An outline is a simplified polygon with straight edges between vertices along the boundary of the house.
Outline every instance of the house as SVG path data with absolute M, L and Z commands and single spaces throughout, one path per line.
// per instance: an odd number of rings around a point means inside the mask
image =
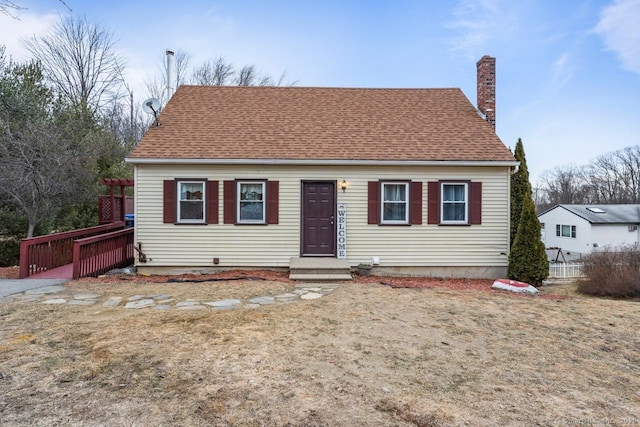
M 561 248 L 564 253 L 569 253 L 570 258 L 575 258 L 590 253 L 598 248 L 635 244 L 640 242 L 640 232 L 638 228 L 640 221 L 640 205 L 636 204 L 587 205 L 569 204 L 559 204 L 537 215 L 542 226 L 542 238 L 547 248 Z
M 159 126 L 152 126 L 126 161 L 134 164 L 136 237 L 143 258 L 136 261 L 141 272 L 170 273 L 242 268 L 288 268 L 296 258 L 325 258 L 343 260 L 351 266 L 374 262 L 377 273 L 493 278 L 505 275 L 509 245 L 509 178 L 517 162 L 494 132 L 495 104 L 495 59 L 485 55 L 478 63 L 478 87 L 484 114 L 480 114 L 459 89 L 389 89 L 293 87 L 222 87 L 180 86 L 159 116 Z

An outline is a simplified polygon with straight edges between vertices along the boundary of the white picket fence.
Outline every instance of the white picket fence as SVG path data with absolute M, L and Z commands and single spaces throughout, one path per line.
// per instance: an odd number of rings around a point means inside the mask
M 575 278 L 582 277 L 582 268 L 583 264 L 579 263 L 549 263 L 549 278 Z

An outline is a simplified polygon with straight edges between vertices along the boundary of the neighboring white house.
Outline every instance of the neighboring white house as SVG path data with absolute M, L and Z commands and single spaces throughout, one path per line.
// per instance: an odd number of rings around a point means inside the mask
M 640 205 L 636 204 L 596 205 L 581 205 L 559 204 L 538 215 L 539 220 L 542 226 L 542 239 L 547 248 L 561 248 L 563 252 L 573 258 L 581 254 L 587 254 L 599 248 L 635 244 L 640 241 Z

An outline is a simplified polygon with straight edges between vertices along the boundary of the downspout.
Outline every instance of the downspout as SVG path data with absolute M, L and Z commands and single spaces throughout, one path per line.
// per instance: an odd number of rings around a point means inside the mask
M 517 162 L 517 163 L 511 171 L 511 175 L 513 175 L 519 171 L 520 166 L 520 162 Z

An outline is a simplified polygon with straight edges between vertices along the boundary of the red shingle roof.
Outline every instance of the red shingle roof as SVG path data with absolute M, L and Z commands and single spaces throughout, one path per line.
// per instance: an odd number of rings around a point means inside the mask
M 180 86 L 160 115 L 160 127 L 151 126 L 129 159 L 222 159 L 337 160 L 438 161 L 514 161 L 513 156 L 488 125 L 479 115 L 460 89 L 381 89 L 353 88 Z

